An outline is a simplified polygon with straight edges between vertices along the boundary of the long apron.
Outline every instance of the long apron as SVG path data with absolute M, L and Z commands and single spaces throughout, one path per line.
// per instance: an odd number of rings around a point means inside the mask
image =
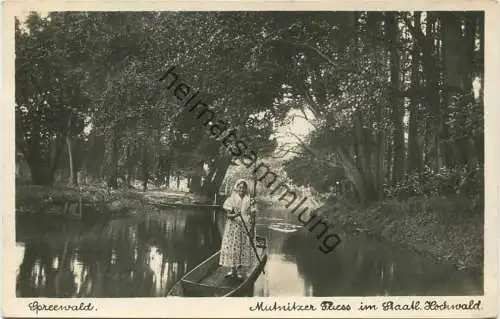
M 254 254 L 250 240 L 242 221 L 241 217 L 239 216 L 233 219 L 227 219 L 224 230 L 222 241 L 220 259 L 220 265 L 227 267 L 238 267 L 236 266 L 250 267 L 254 261 Z M 251 216 L 250 209 L 246 209 L 242 214 L 243 219 L 252 238 L 253 241 L 255 237 L 255 231 L 250 224 L 250 218 Z M 240 205 L 244 203 L 242 201 L 238 203 L 238 200 L 231 202 L 229 197 L 224 205 L 226 209 L 231 208 L 231 205 Z

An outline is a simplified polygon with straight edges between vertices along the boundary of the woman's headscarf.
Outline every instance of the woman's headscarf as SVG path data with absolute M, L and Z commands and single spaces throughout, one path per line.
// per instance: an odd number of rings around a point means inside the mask
M 236 191 L 238 186 L 241 182 L 245 183 L 247 189 L 247 193 L 248 191 L 249 186 L 246 180 L 244 179 L 238 179 L 234 185 L 233 187 L 233 191 Z
M 233 208 L 234 207 L 236 207 L 240 208 L 242 212 L 248 212 L 250 209 L 250 199 L 249 195 L 248 188 L 249 187 L 247 181 L 243 179 L 238 179 L 234 185 L 231 193 L 224 203 L 223 206 L 224 209 L 229 210 Z M 247 191 L 246 196 L 244 196 L 244 198 L 239 197 L 237 193 L 237 186 L 242 182 L 246 183 Z

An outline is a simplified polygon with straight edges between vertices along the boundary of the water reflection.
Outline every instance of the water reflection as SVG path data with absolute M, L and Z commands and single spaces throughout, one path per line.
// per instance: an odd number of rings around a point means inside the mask
M 299 232 L 286 233 L 292 226 L 284 227 L 285 231 L 279 231 L 268 225 L 275 226 L 282 212 L 270 210 L 269 215 L 260 220 L 259 234 L 267 238 L 269 243 L 269 258 L 265 273 L 256 283 L 255 294 L 261 296 L 359 296 L 434 295 L 483 295 L 483 280 L 482 273 L 457 272 L 451 265 L 438 264 L 422 255 L 362 235 L 354 236 L 344 233 L 339 228 L 338 232 L 343 241 L 333 253 L 324 255 L 318 248 L 318 242 L 314 236 L 306 238 Z M 293 224 L 298 222 L 289 216 L 283 216 L 279 222 Z
M 211 213 L 199 214 L 183 211 L 176 211 L 161 214 L 114 220 L 83 233 L 79 231 L 78 224 L 55 231 L 40 227 L 21 226 L 33 224 L 35 220 L 18 220 L 18 249 L 22 250 L 22 260 L 19 267 L 16 290 L 19 297 L 134 297 L 165 296 L 169 288 L 186 272 L 217 250 L 220 244 L 220 235 Z
M 257 233 L 267 239 L 268 253 L 268 261 L 265 268 L 266 273 L 261 275 L 255 284 L 254 290 L 254 294 L 258 296 L 310 296 L 311 286 L 310 284 L 299 271 L 297 266 L 295 257 L 289 254 L 284 253 L 282 249 L 285 242 L 288 237 L 288 234 L 273 230 L 267 227 L 265 223 L 261 225 L 257 225 Z
M 450 265 L 438 264 L 422 255 L 363 236 L 351 236 L 343 235 L 344 241 L 332 254 L 326 255 L 319 251 L 315 238 L 305 239 L 296 233 L 287 237 L 283 244 L 282 249 L 283 254 L 291 256 L 296 264 L 298 272 L 305 282 L 312 285 L 312 296 L 346 296 L 447 295 L 483 295 L 482 276 L 476 273 L 458 272 Z
M 224 226 L 222 215 L 209 211 L 172 210 L 156 214 L 113 220 L 93 226 L 72 222 L 58 222 L 51 220 L 17 219 L 16 226 L 18 266 L 17 281 L 17 297 L 141 297 L 164 296 L 177 280 L 219 248 L 221 232 Z M 456 271 L 450 266 L 437 264 L 422 256 L 366 237 L 342 235 L 343 241 L 332 254 L 326 255 L 320 252 L 315 238 L 305 239 L 297 232 L 283 232 L 275 229 L 277 225 L 294 224 L 294 217 L 279 210 L 270 210 L 258 218 L 257 233 L 268 240 L 268 260 L 265 270 L 254 285 L 254 296 L 367 296 L 400 295 L 479 295 L 483 294 L 481 274 L 470 274 Z

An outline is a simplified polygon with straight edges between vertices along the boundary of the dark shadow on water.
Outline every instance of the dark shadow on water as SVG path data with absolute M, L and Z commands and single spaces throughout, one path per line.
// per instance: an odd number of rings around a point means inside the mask
M 296 263 L 298 272 L 307 284 L 312 286 L 312 295 L 317 296 L 380 296 L 389 295 L 393 296 L 420 295 L 483 295 L 482 276 L 475 273 L 457 271 L 452 265 L 440 264 L 422 255 L 385 243 L 381 243 L 373 239 L 363 236 L 354 236 L 344 235 L 342 243 L 331 254 L 325 254 L 318 250 L 318 240 L 311 234 L 307 235 L 301 232 L 297 232 L 287 238 L 282 247 L 283 253 Z
M 220 234 L 210 212 L 199 214 L 179 210 L 152 215 L 112 220 L 93 227 L 89 230 L 82 231 L 82 225 L 78 223 L 69 223 L 58 225 L 47 220 L 45 224 L 40 224 L 35 220 L 27 218 L 18 219 L 16 223 L 17 251 L 19 255 L 19 263 L 16 292 L 18 297 L 140 297 L 165 296 L 171 286 L 184 274 L 217 250 L 220 245 Z
M 18 297 L 163 297 L 183 275 L 219 249 L 221 241 L 221 232 L 224 226 L 224 215 L 209 211 L 171 210 L 159 213 L 112 220 L 95 224 L 50 219 L 16 218 L 16 260 L 18 267 L 16 293 Z M 313 235 L 307 237 L 300 231 L 292 233 L 281 232 L 268 228 L 277 223 L 293 223 L 293 220 L 279 211 L 269 211 L 258 219 L 257 234 L 267 239 L 268 261 L 265 268 L 265 274 L 261 274 L 254 286 L 253 296 L 353 296 L 416 295 L 483 295 L 482 275 L 456 271 L 453 266 L 438 264 L 422 255 L 361 235 L 357 236 L 341 233 L 342 242 L 331 254 L 324 254 L 318 249 L 320 242 Z

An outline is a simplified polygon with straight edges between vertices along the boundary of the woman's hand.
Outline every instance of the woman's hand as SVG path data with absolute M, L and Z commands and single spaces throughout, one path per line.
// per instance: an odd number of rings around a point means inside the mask
M 232 220 L 233 220 L 240 215 L 240 212 L 234 209 L 232 210 L 228 213 L 228 218 Z

